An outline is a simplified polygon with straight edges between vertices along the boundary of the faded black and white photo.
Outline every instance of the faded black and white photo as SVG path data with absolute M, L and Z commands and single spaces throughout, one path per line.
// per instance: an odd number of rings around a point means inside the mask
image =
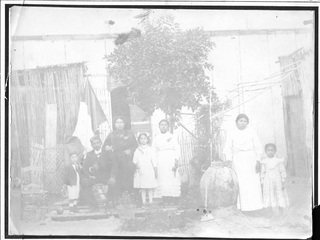
M 314 202 L 314 170 L 315 60 L 315 24 L 317 20 L 313 8 L 247 8 L 183 5 L 117 5 L 104 5 L 12 5 L 9 10 L 9 67 L 8 71 L 9 105 L 8 197 L 8 236 L 125 236 L 239 238 L 308 238 L 312 236 L 312 210 Z

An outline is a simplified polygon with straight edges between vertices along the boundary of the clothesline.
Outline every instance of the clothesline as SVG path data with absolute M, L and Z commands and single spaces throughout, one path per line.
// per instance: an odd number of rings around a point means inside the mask
M 271 85 L 275 85 L 281 82 L 279 80 L 278 82 L 274 82 L 266 84 L 261 84 L 264 85 L 268 85 L 268 86 L 252 89 L 246 89 L 242 91 L 236 95 L 231 98 L 228 99 L 231 100 L 232 100 L 238 97 L 243 93 L 241 92 L 247 92 L 258 91 L 263 90 L 270 87 Z
M 299 66 L 295 68 L 288 71 L 283 72 L 276 74 L 277 72 L 272 74 L 270 77 L 264 78 L 264 80 L 260 81 L 259 81 L 255 84 L 239 87 L 240 84 L 238 84 L 238 87 L 232 90 L 226 97 L 228 98 L 228 95 L 229 95 L 233 92 L 237 90 L 238 90 L 239 94 L 231 98 L 231 100 L 241 95 L 241 92 L 239 90 L 246 92 L 249 91 L 256 91 L 256 89 L 251 89 L 253 90 L 248 89 L 244 90 L 245 88 L 257 86 L 262 85 L 272 85 L 273 83 L 277 83 L 278 81 L 277 82 L 265 83 L 259 83 L 265 81 L 266 79 L 270 79 L 277 76 L 289 73 L 293 73 L 292 72 L 299 69 L 301 65 L 299 65 Z M 294 64 L 302 63 L 304 61 L 302 60 L 298 61 L 297 60 Z M 292 64 L 291 64 L 287 66 L 282 68 L 283 69 L 288 68 L 288 66 L 294 65 Z M 252 82 L 246 82 L 249 83 L 254 83 Z M 262 87 L 261 89 L 263 89 Z M 281 83 L 281 80 L 280 81 Z
M 305 60 L 301 60 L 294 62 L 286 66 L 281 68 L 275 72 L 273 73 L 268 77 L 261 79 L 263 80 L 257 81 L 252 81 L 240 83 L 238 84 L 237 88 L 234 89 L 229 92 L 228 95 L 229 95 L 235 91 L 239 90 L 241 85 L 251 84 L 252 85 L 242 86 L 241 88 L 243 88 L 249 86 L 254 86 L 260 84 L 264 84 L 260 82 L 265 82 L 265 81 L 275 77 L 280 76 L 288 72 L 291 72 L 297 70 L 300 66 L 300 65 L 293 69 L 288 70 L 290 71 L 285 71 L 281 72 L 281 70 L 286 69 L 292 66 L 293 65 L 299 64 L 303 62 Z
M 267 89 L 266 90 L 259 93 L 253 97 L 247 100 L 242 102 L 243 103 L 240 103 L 237 105 L 228 109 L 223 112 L 221 112 L 217 114 L 216 114 L 210 118 L 212 119 L 219 116 L 220 115 L 225 114 L 225 113 L 230 111 L 239 106 L 250 101 L 254 99 L 260 95 L 265 92 L 270 88 L 273 86 L 269 86 L 271 87 L 267 87 L 269 88 Z
M 281 72 L 281 70 L 286 69 L 289 67 L 291 67 L 293 65 L 299 64 L 303 62 L 305 60 L 301 60 L 294 62 L 286 66 L 281 68 L 270 75 L 270 76 L 265 78 L 258 82 L 269 80 L 267 79 L 269 79 L 280 75 L 284 73 L 287 73 L 285 72 Z M 248 82 L 243 82 L 239 84 L 245 84 L 254 83 L 257 81 L 250 81 Z M 299 67 L 298 65 L 296 68 Z M 293 70 L 295 69 L 290 69 Z
M 277 82 L 279 81 L 274 81 L 272 82 L 258 83 L 250 85 L 241 86 L 241 88 L 246 88 L 255 86 L 268 85 L 272 84 L 276 82 Z
M 270 83 L 266 83 L 265 85 L 269 85 L 268 87 L 258 89 L 254 89 L 250 90 L 251 89 L 246 89 L 245 92 L 250 91 L 255 91 L 266 90 L 258 94 L 252 98 L 241 103 L 240 103 L 234 107 L 228 109 L 222 112 L 216 114 L 210 118 L 210 119 L 214 118 L 231 110 L 239 106 L 252 100 L 260 95 L 270 89 L 274 86 L 281 83 L 283 79 L 285 79 L 295 70 L 299 68 L 296 68 L 289 71 L 280 73 L 279 75 L 288 74 L 284 76 L 282 80 L 275 82 Z M 235 96 L 231 98 L 228 99 L 231 100 L 232 100 L 240 96 L 242 93 L 240 92 Z M 196 121 L 200 120 L 205 115 L 201 115 L 200 117 L 196 119 Z M 232 90 L 230 93 L 235 90 L 240 89 L 239 88 Z M 298 61 L 294 63 L 298 63 L 303 61 Z M 267 77 L 269 78 L 265 78 L 265 79 L 269 79 L 272 77 Z M 288 64 L 287 68 L 289 66 Z M 275 74 L 274 72 L 273 75 Z M 264 85 L 264 84 L 260 84 L 263 85 Z
M 245 92 L 258 91 L 263 90 L 271 87 L 269 86 L 260 88 L 253 89 L 249 89 L 245 90 Z M 272 86 L 276 85 L 278 84 L 275 84 Z
M 254 91 L 258 91 L 266 89 L 268 89 L 279 83 L 280 83 L 280 81 L 278 82 L 274 82 L 274 84 L 266 87 L 257 89 L 248 89 L 243 92 Z M 231 98 L 227 99 L 229 100 L 232 100 L 238 97 L 243 93 L 241 92 Z M 198 121 L 203 117 L 205 116 L 204 114 L 202 115 L 198 118 L 195 120 Z M 236 106 L 239 106 L 244 103 L 241 103 Z
M 273 83 L 259 83 L 260 81 L 254 84 L 250 85 L 239 86 L 242 84 L 240 83 L 239 83 L 237 88 L 235 88 L 229 92 L 227 96 L 231 94 L 236 91 L 242 90 L 242 89 L 256 86 L 263 85 L 268 85 Z M 292 70 L 280 73 L 277 75 L 267 78 L 264 79 L 270 79 L 275 77 L 280 76 L 287 73 L 291 73 L 299 68 L 296 68 L 292 69 Z
M 274 84 L 269 86 L 270 87 L 266 87 L 264 91 L 262 91 L 253 97 L 240 103 L 239 104 L 228 109 L 222 112 L 218 113 L 211 117 L 211 119 L 212 119 L 226 113 L 227 112 L 228 112 L 239 106 L 244 104 L 254 99 L 259 96 L 263 93 L 264 93 L 268 90 L 272 88 L 274 86 L 281 83 L 281 81 L 279 81 Z M 282 80 L 287 78 L 291 73 L 292 72 L 288 72 L 287 74 Z

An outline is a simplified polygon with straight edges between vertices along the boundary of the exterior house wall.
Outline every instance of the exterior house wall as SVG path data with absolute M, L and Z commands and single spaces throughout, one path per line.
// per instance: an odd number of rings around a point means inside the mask
M 276 143 L 279 155 L 286 155 L 286 144 L 284 131 L 283 110 L 283 105 L 281 93 L 281 84 L 276 84 L 271 88 L 267 89 L 265 83 L 271 84 L 281 80 L 280 76 L 266 79 L 279 71 L 278 57 L 289 54 L 299 48 L 305 46 L 310 46 L 312 35 L 310 31 L 298 31 L 293 30 L 284 32 L 279 31 L 233 35 L 229 33 L 211 37 L 216 45 L 210 57 L 214 70 L 209 74 L 212 79 L 215 90 L 221 99 L 232 98 L 232 105 L 234 109 L 225 113 L 225 119 L 222 129 L 227 130 L 232 125 L 237 114 L 244 111 L 250 117 L 250 123 L 256 130 L 263 145 L 270 141 Z M 110 94 L 107 82 L 107 74 L 105 68 L 105 55 L 113 50 L 114 44 L 112 39 L 102 39 L 98 40 L 87 40 L 13 41 L 11 46 L 12 58 L 12 70 L 20 70 L 34 68 L 38 66 L 43 66 L 83 61 L 87 62 L 89 79 L 109 121 L 101 126 L 102 140 L 111 129 L 112 117 L 110 106 Z M 158 122 L 165 116 L 160 112 L 153 114 L 151 121 L 151 127 L 153 135 L 158 132 Z M 238 86 L 248 86 L 247 82 L 252 82 L 251 86 L 237 89 Z M 190 129 L 192 124 L 186 124 Z M 230 89 L 235 91 L 230 93 Z
M 218 36 L 211 39 L 217 44 L 212 53 L 212 61 L 214 68 L 212 75 L 213 84 L 216 89 L 217 94 L 223 99 L 233 97 L 232 102 L 233 110 L 228 111 L 225 115 L 225 121 L 223 125 L 223 129 L 229 129 L 234 123 L 236 116 L 243 111 L 249 116 L 250 124 L 255 128 L 263 146 L 269 142 L 273 142 L 278 146 L 278 155 L 286 155 L 286 144 L 284 131 L 283 108 L 283 104 L 281 92 L 281 84 L 276 84 L 271 88 L 265 88 L 276 82 L 281 82 L 281 76 L 266 79 L 275 73 L 279 73 L 280 67 L 278 60 L 279 56 L 286 55 L 301 47 L 310 46 L 312 36 L 312 32 L 304 32 L 298 33 L 293 31 L 291 32 L 276 32 L 264 34 L 229 36 Z M 230 93 L 231 89 L 236 89 L 234 93 Z M 246 82 L 252 82 L 250 87 Z M 236 86 L 244 86 L 239 88 Z

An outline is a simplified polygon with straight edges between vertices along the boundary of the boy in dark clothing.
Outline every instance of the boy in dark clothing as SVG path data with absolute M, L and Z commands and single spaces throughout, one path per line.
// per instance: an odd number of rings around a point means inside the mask
M 79 158 L 77 153 L 71 151 L 70 155 L 71 163 L 65 167 L 65 171 L 64 182 L 67 187 L 69 203 L 69 206 L 70 214 L 72 214 L 77 211 L 76 210 L 77 202 L 79 197 L 80 187 L 80 180 L 81 170 L 81 166 L 79 163 Z
M 100 137 L 96 135 L 90 139 L 93 150 L 87 154 L 83 164 L 83 169 L 86 176 L 83 182 L 84 182 L 82 190 L 83 192 L 83 197 L 87 203 L 93 207 L 93 208 L 97 208 L 97 202 L 94 197 L 93 190 L 93 186 L 96 184 L 102 184 L 102 187 L 105 198 L 109 198 L 107 199 L 113 201 L 113 188 L 115 183 L 115 179 L 117 168 L 115 163 L 115 159 L 112 152 L 108 150 L 108 152 L 101 148 L 102 144 Z

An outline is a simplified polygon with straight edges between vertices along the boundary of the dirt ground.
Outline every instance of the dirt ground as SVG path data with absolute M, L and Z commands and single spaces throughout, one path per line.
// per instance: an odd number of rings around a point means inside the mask
M 287 208 L 283 215 L 278 217 L 272 217 L 268 216 L 268 212 L 264 211 L 260 216 L 248 216 L 239 211 L 234 207 L 216 209 L 212 211 L 213 220 L 207 221 L 201 221 L 204 215 L 203 209 L 191 207 L 186 212 L 182 211 L 175 211 L 168 213 L 156 213 L 147 219 L 145 218 L 126 220 L 113 217 L 101 220 L 88 220 L 60 222 L 47 219 L 41 222 L 35 223 L 29 223 L 21 222 L 19 228 L 19 233 L 29 235 L 81 235 L 128 236 L 168 236 L 195 237 L 254 238 L 309 238 L 312 234 L 311 229 L 312 225 L 311 202 L 311 183 L 301 179 L 291 178 L 288 181 L 287 188 L 291 206 Z

